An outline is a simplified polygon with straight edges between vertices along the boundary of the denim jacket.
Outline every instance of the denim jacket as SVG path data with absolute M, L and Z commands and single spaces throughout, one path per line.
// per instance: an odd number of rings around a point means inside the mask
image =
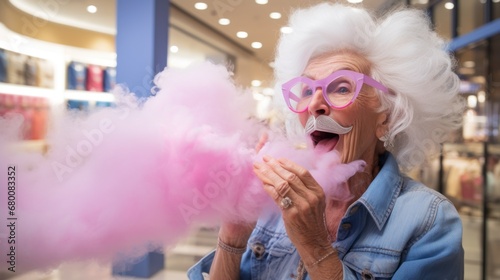
M 363 195 L 348 208 L 338 228 L 337 240 L 331 245 L 337 249 L 339 258 L 342 262 L 344 279 L 402 279 L 463 280 L 464 256 L 462 245 L 462 224 L 456 209 L 444 196 L 422 184 L 400 174 L 397 163 L 389 152 L 382 157 L 383 167 Z M 281 215 L 273 215 L 259 220 L 248 242 L 247 250 L 242 257 L 240 279 L 284 279 L 295 279 L 300 258 L 294 246 L 287 236 Z M 189 279 L 203 280 L 202 271 L 208 274 L 215 252 L 211 252 L 188 271 Z M 305 279 L 311 279 L 306 275 Z

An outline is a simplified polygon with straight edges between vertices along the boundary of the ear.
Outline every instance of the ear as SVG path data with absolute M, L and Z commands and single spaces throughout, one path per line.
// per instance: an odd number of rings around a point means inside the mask
M 383 112 L 382 112 L 378 115 L 376 125 L 376 137 L 379 139 L 386 135 L 389 130 L 389 115 L 387 111 Z

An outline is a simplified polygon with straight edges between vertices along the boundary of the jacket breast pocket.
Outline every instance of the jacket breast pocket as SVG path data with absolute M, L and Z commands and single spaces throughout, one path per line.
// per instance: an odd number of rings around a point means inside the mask
M 296 249 L 295 248 L 291 241 L 285 236 L 280 236 L 276 241 L 271 244 L 270 243 L 269 253 L 271 256 L 278 257 L 283 257 L 294 253 Z
M 400 262 L 400 255 L 395 252 L 376 249 L 369 249 L 361 250 L 352 250 L 346 254 L 342 261 L 347 266 L 355 273 L 358 275 L 357 279 L 367 279 L 371 280 L 376 279 L 391 279 L 398 267 Z

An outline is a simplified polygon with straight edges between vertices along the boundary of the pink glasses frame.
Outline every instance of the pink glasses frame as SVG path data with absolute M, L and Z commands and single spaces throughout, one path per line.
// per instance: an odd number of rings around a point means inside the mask
M 300 111 L 295 110 L 290 103 L 291 98 L 299 103 L 300 98 L 298 97 L 290 91 L 293 86 L 300 82 L 304 83 L 314 89 L 321 88 L 323 97 L 330 107 L 338 109 L 342 109 L 352 104 L 357 97 L 361 89 L 363 84 L 366 84 L 380 90 L 385 93 L 389 93 L 389 89 L 369 76 L 358 72 L 347 70 L 340 70 L 334 72 L 325 78 L 318 80 L 313 80 L 307 77 L 301 76 L 292 79 L 282 85 L 282 91 L 286 102 L 289 108 L 294 112 L 301 113 L 307 110 L 309 105 Z M 350 78 L 356 82 L 356 90 L 352 99 L 345 105 L 339 107 L 332 104 L 330 102 L 326 92 L 326 88 L 330 82 L 342 76 Z

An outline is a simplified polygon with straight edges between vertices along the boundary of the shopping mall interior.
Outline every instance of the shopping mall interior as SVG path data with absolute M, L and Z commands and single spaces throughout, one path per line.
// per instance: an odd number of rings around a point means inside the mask
M 231 68 L 235 84 L 251 96 L 255 104 L 255 117 L 266 123 L 277 122 L 272 108 L 275 95 L 273 68 L 276 44 L 281 33 L 294 32 L 287 25 L 289 15 L 293 10 L 329 0 L 145 0 L 0 0 L 0 117 L 11 114 L 21 114 L 24 118 L 23 139 L 11 147 L 23 153 L 47 153 L 51 148 L 46 138 L 47 131 L 62 116 L 76 112 L 83 115 L 115 106 L 116 97 L 112 92 L 117 84 L 126 83 L 141 99 L 150 96 L 154 75 L 165 68 L 182 69 L 207 60 Z M 466 280 L 500 279 L 500 84 L 500 0 L 337 0 L 342 3 L 363 6 L 379 16 L 403 6 L 424 10 L 429 16 L 437 33 L 448 41 L 447 47 L 456 59 L 456 72 L 460 78 L 460 94 L 466 102 L 461 128 L 441 146 L 441 155 L 428 164 L 411 172 L 411 176 L 445 195 L 456 207 L 462 220 Z M 15 280 L 142 279 L 187 279 L 186 271 L 217 246 L 217 228 L 198 225 L 173 245 L 160 252 L 151 252 L 136 265 L 119 272 L 116 265 L 89 260 L 65 263 L 49 271 L 36 270 L 19 273 L 0 271 L 0 278 Z M 137 36 L 143 36 L 137 45 Z

